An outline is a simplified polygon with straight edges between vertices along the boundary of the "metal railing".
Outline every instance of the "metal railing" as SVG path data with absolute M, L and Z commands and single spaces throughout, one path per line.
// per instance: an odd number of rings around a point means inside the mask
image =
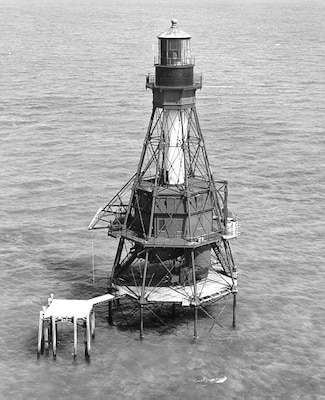
M 156 80 L 155 73 L 148 73 L 146 77 L 146 85 L 147 87 L 151 87 L 156 85 Z M 202 88 L 202 74 L 194 74 L 193 79 L 193 85 L 189 85 L 192 86 Z M 188 86 L 184 81 L 183 83 L 180 79 L 179 84 L 179 86 L 184 86 L 182 85 Z M 166 79 L 166 85 L 164 85 L 164 82 L 162 82 L 162 84 L 156 86 L 169 86 L 168 85 L 168 79 Z

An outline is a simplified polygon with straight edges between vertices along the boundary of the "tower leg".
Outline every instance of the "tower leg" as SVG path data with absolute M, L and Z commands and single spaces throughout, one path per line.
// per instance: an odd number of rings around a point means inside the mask
M 146 255 L 144 269 L 142 279 L 142 284 L 140 300 L 140 340 L 144 339 L 143 338 L 144 323 L 143 322 L 144 315 L 143 310 L 144 312 L 144 306 L 146 303 L 145 296 L 145 292 L 147 272 L 149 260 L 149 251 L 146 251 Z
M 143 334 L 144 330 L 143 315 L 143 306 L 144 308 L 143 304 L 140 304 L 140 340 L 142 340 L 144 336 Z
M 85 355 L 88 360 L 90 356 L 90 321 L 90 315 L 88 314 L 86 318 L 86 324 L 85 329 L 86 327 L 85 334 L 86 338 L 85 342 Z
M 194 340 L 198 339 L 197 329 L 198 317 L 198 308 L 197 303 L 198 305 L 197 285 L 196 277 L 195 264 L 195 260 L 194 251 L 192 248 L 191 253 L 192 270 L 193 288 L 193 295 L 195 304 L 194 307 Z
M 233 296 L 233 323 L 232 325 L 235 329 L 236 325 L 236 293 L 234 293 Z
M 197 329 L 198 317 L 198 308 L 199 307 L 195 306 L 194 311 L 194 337 L 193 335 L 194 340 L 198 339 Z
M 76 358 L 77 352 L 77 317 L 75 316 L 73 317 L 74 331 L 74 354 L 73 352 L 74 358 Z

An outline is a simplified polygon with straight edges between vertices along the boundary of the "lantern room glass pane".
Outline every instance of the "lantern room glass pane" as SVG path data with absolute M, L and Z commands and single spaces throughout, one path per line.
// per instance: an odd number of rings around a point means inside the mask
M 190 39 L 159 39 L 159 56 L 161 65 L 187 65 L 191 64 L 190 43 Z

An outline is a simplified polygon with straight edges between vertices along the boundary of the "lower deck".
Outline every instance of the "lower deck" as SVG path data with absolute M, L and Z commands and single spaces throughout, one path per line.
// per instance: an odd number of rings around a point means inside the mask
M 145 293 L 144 297 L 148 303 L 178 303 L 184 306 L 199 305 L 196 303 L 203 304 L 213 301 L 232 293 L 233 285 L 233 281 L 231 277 L 215 271 L 209 271 L 207 277 L 196 282 L 196 288 L 194 284 L 188 285 L 178 285 L 180 284 L 165 286 L 145 286 Z M 141 297 L 142 288 L 141 284 L 137 285 L 115 285 L 115 288 L 120 296 L 126 295 L 137 300 Z M 197 298 L 197 302 L 195 302 L 195 297 Z

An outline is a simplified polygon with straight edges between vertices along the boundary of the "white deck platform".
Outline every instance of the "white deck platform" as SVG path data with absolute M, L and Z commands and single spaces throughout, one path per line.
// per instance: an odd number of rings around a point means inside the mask
M 74 356 L 76 356 L 77 350 L 77 342 L 78 320 L 84 324 L 85 328 L 85 353 L 88 358 L 90 355 L 90 336 L 94 337 L 95 327 L 95 313 L 93 309 L 94 305 L 103 302 L 112 300 L 116 297 L 110 294 L 107 294 L 86 300 L 54 299 L 53 295 L 50 296 L 48 300 L 48 305 L 43 307 L 43 309 L 40 313 L 38 339 L 38 356 L 44 348 L 48 349 L 50 340 L 52 341 L 53 351 L 53 356 L 56 357 L 56 349 L 57 341 L 56 326 L 58 322 L 72 322 L 74 325 Z

